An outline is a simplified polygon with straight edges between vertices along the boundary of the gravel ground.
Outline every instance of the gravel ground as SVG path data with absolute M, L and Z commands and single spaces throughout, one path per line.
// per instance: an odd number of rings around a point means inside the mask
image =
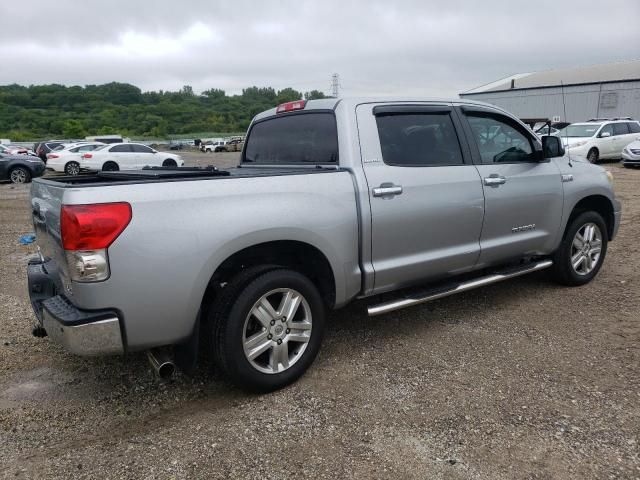
M 127 358 L 85 359 L 71 356 L 48 341 L 30 336 L 32 318 L 25 285 L 26 260 L 35 248 L 18 244 L 18 236 L 31 231 L 28 204 L 28 187 L 0 186 L 0 478 L 289 478 L 293 476 L 317 478 L 541 478 L 640 478 L 640 297 L 639 293 L 640 245 L 640 173 L 610 163 L 624 210 L 622 226 L 597 280 L 579 289 L 562 288 L 550 283 L 542 273 L 380 317 L 368 318 L 361 302 L 331 315 L 322 350 L 314 365 L 298 383 L 278 392 L 262 396 L 248 395 L 224 383 L 215 372 L 202 371 L 192 378 L 180 375 L 167 384 L 155 379 L 143 354 Z M 188 164 L 233 165 L 238 155 L 183 153 Z

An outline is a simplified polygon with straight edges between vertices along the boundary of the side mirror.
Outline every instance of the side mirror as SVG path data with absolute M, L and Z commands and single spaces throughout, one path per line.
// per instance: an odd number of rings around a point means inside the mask
M 611 133 L 609 132 L 602 132 L 599 136 L 602 138 L 610 137 L 611 135 Z
M 547 158 L 561 157 L 565 155 L 565 149 L 560 138 L 555 136 L 542 136 L 542 142 L 544 157 Z

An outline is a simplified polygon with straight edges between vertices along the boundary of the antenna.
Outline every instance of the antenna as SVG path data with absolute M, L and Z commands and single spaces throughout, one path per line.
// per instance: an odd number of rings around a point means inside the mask
M 562 79 L 561 82 L 561 89 L 563 105 L 564 115 L 564 119 L 566 123 L 567 120 L 566 102 L 565 100 L 564 85 Z M 566 150 L 570 167 L 572 167 L 570 152 L 569 146 L 568 133 L 566 130 L 567 127 L 565 127 L 565 132 L 566 132 L 565 136 L 566 142 Z

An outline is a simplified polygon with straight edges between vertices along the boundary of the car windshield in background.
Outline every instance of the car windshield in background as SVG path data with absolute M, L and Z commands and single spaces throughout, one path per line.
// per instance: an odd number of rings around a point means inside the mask
M 593 125 L 570 125 L 564 128 L 559 131 L 558 135 L 562 137 L 590 137 L 594 136 L 600 126 L 598 123 Z
M 264 164 L 317 164 L 336 163 L 338 155 L 338 142 L 335 115 L 331 112 L 314 112 L 280 116 L 255 123 L 251 129 L 247 141 L 243 162 L 248 162 Z

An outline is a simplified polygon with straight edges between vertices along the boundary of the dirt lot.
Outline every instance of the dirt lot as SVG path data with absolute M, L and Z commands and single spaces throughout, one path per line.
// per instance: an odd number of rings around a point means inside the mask
M 625 210 L 620 232 L 596 281 L 579 289 L 561 288 L 549 282 L 543 273 L 384 316 L 368 319 L 360 302 L 332 315 L 322 351 L 311 370 L 295 385 L 270 395 L 250 396 L 227 385 L 213 372 L 201 371 L 194 379 L 180 375 L 167 384 L 155 379 L 142 353 L 124 359 L 86 359 L 73 357 L 48 341 L 30 336 L 32 318 L 25 285 L 26 260 L 35 248 L 18 244 L 18 236 L 31 231 L 28 206 L 28 187 L 0 186 L 0 476 L 7 478 L 293 478 L 489 478 L 640 478 L 640 172 L 609 165 Z M 190 164 L 234 164 L 236 154 L 184 154 Z

